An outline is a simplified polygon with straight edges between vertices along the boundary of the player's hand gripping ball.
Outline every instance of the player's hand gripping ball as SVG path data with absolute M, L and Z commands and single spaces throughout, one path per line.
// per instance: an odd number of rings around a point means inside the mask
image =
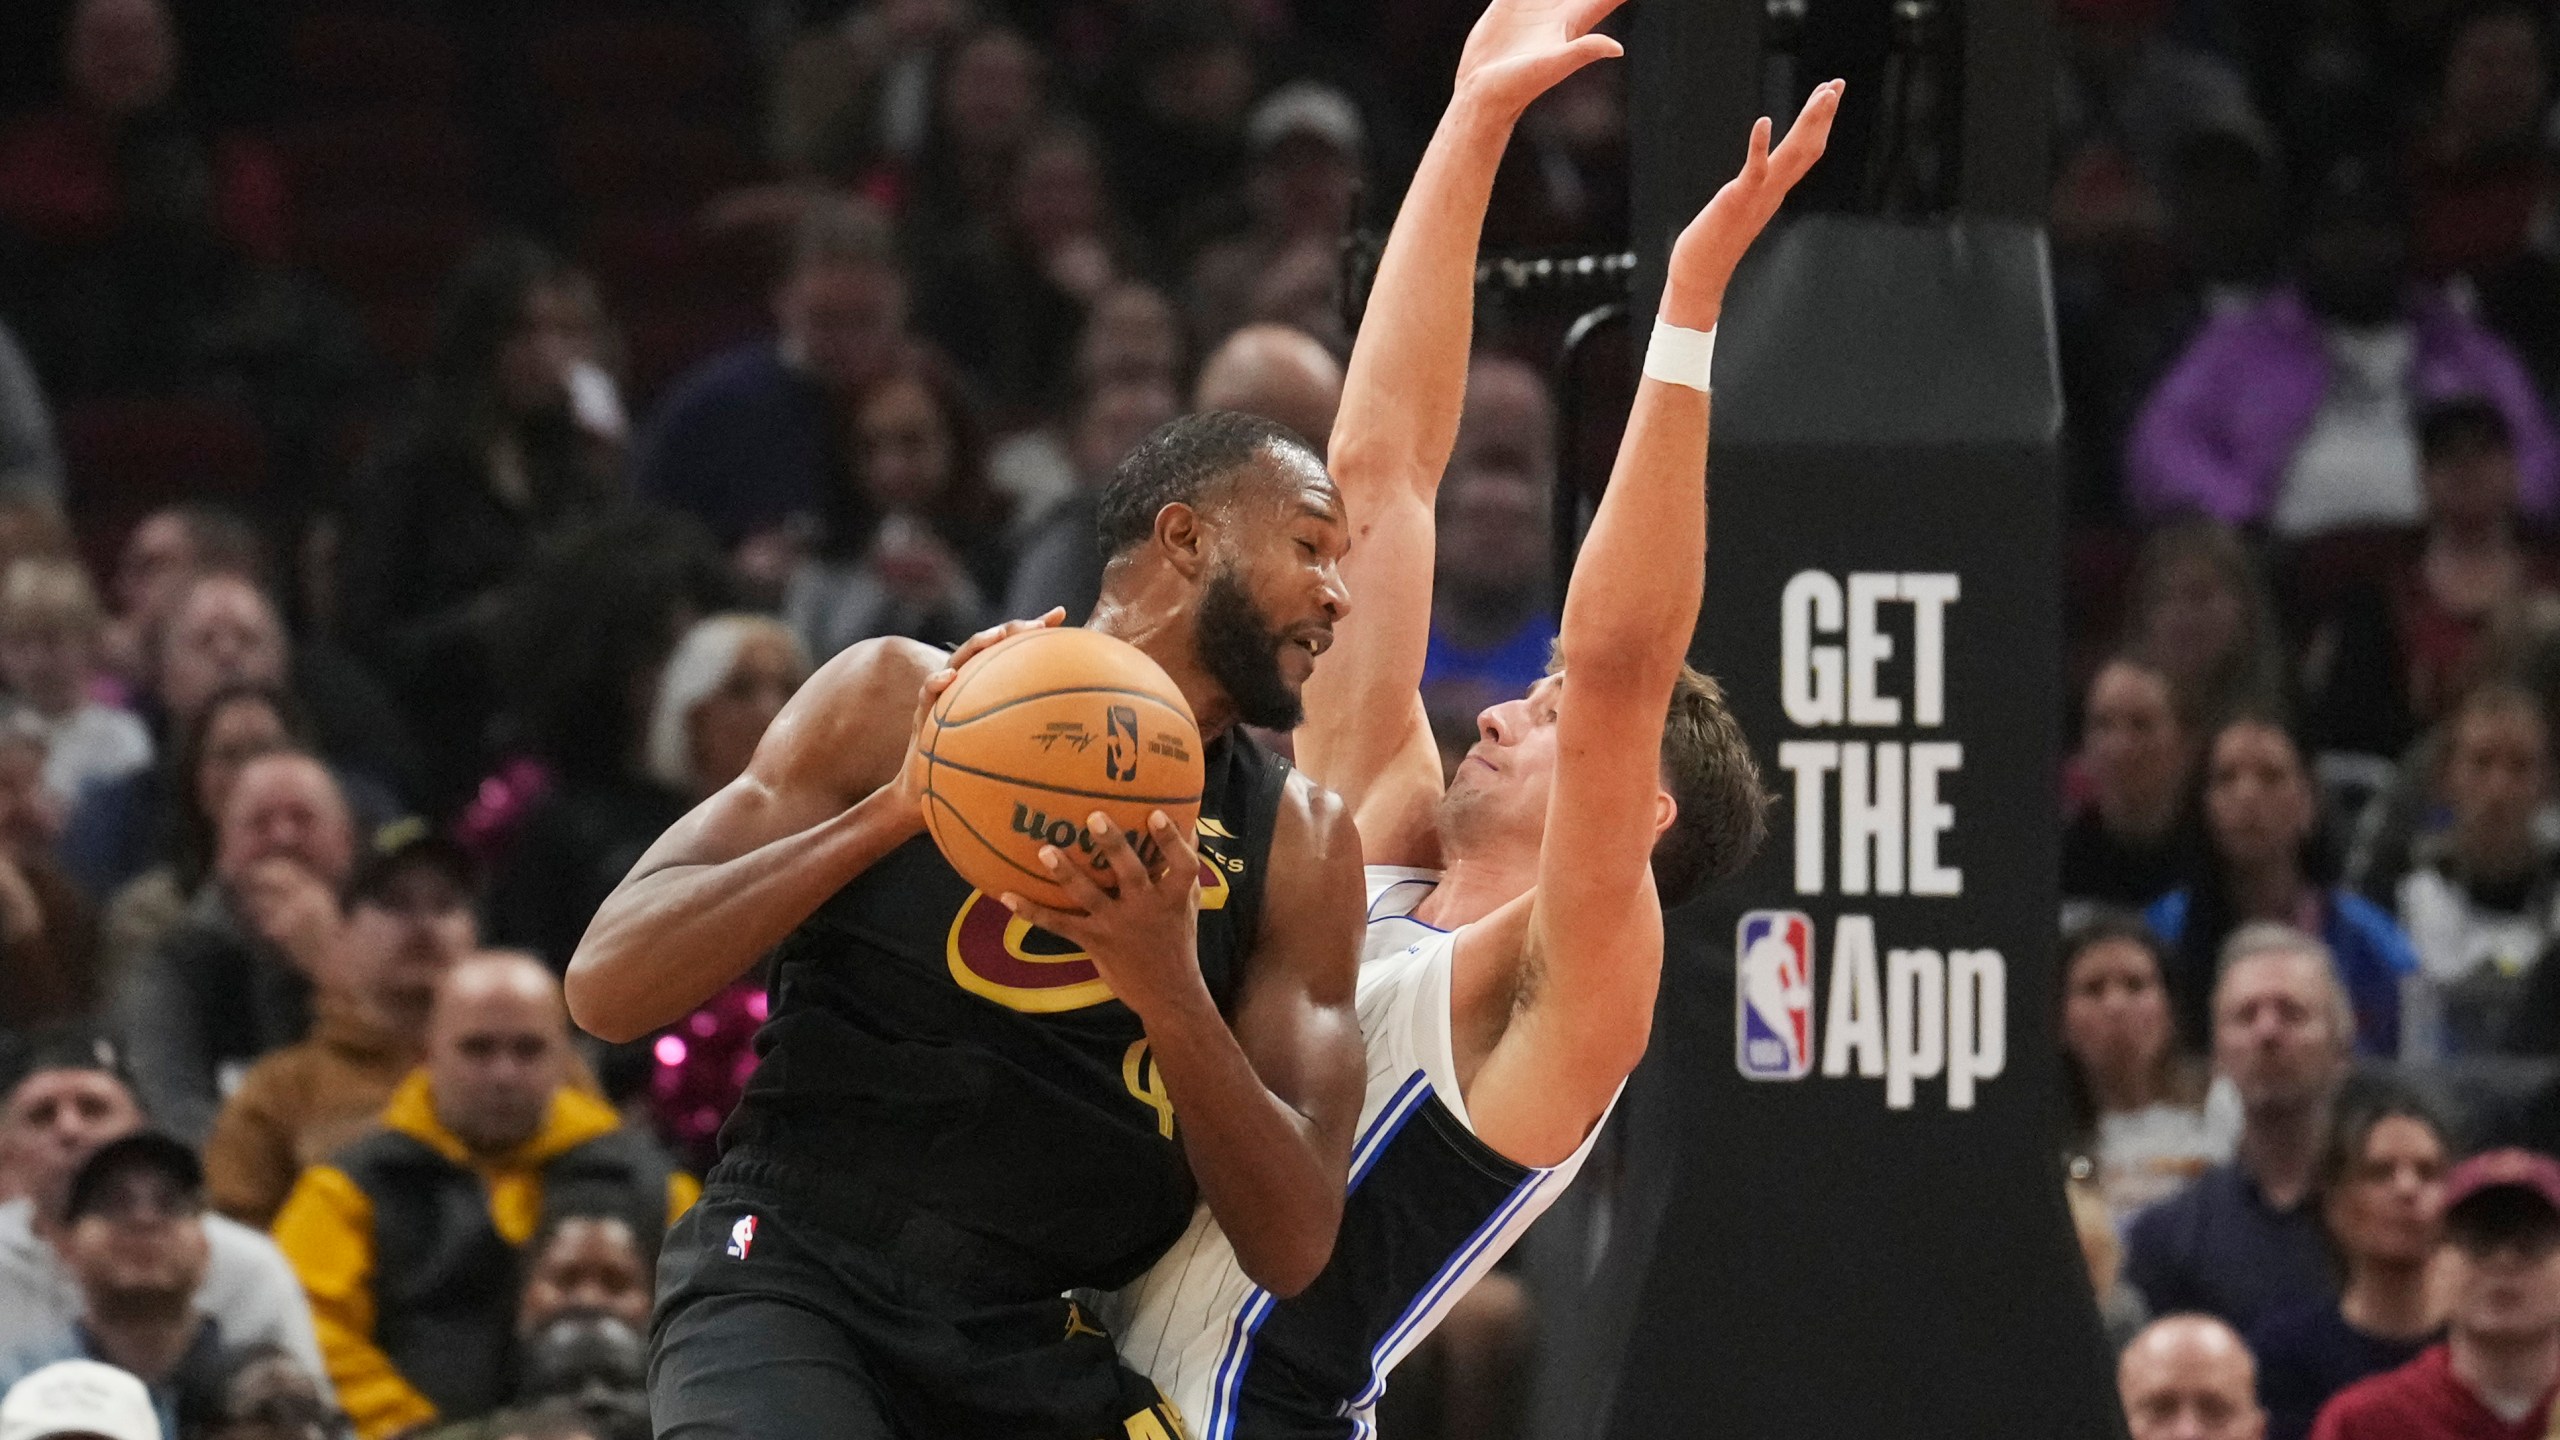
M 1203 780 L 1202 743 L 1188 703 L 1160 666 L 1132 645 L 1090 629 L 1045 627 L 1013 636 L 974 656 L 959 670 L 924 720 L 918 739 L 924 774 L 923 812 L 927 829 L 954 870 L 987 896 L 1011 893 L 1056 909 L 1076 910 L 1075 901 L 1049 877 L 1038 856 L 1043 845 L 1053 845 L 1110 889 L 1110 873 L 1083 821 L 1096 810 L 1109 815 L 1152 874 L 1166 862 L 1147 825 L 1150 812 L 1163 810 L 1185 838 L 1195 831 Z

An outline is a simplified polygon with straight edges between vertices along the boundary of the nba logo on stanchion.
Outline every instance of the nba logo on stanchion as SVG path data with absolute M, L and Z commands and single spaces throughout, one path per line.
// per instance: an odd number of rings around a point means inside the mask
M 1744 1077 L 1756 1080 L 1796 1080 L 1811 1069 L 1813 1036 L 1812 1002 L 1813 988 L 1812 925 L 1808 915 L 1792 911 L 1753 911 L 1742 917 L 1737 933 L 1737 1067 Z

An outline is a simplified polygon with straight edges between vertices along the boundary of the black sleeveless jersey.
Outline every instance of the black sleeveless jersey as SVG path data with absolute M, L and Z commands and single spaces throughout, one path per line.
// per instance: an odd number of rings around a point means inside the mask
M 1185 1229 L 1196 1192 L 1140 1022 L 1069 943 L 1027 924 L 961 879 L 924 835 L 897 848 L 826 902 L 773 953 L 771 1016 L 756 1040 L 761 1062 L 723 1136 L 724 1155 L 750 1148 L 755 1156 L 952 1226 L 1008 1258 L 1041 1294 L 1076 1286 L 1113 1287 L 1135 1277 Z M 1206 983 L 1222 1012 L 1229 1011 L 1256 932 L 1270 845 L 1287 765 L 1237 730 L 1205 746 L 1197 952 Z

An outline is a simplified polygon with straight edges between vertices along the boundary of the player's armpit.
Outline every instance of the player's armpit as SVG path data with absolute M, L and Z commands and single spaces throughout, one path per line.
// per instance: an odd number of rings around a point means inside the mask
M 1337 470 L 1354 534 L 1340 570 L 1355 607 L 1305 687 L 1306 720 L 1295 733 L 1296 761 L 1302 773 L 1340 798 L 1354 816 L 1370 864 L 1434 866 L 1439 858 L 1430 822 L 1442 790 L 1437 751 L 1418 693 L 1429 642 L 1435 548 L 1434 519 L 1429 501 L 1403 486 L 1355 483 L 1357 475 Z
M 1445 792 L 1440 753 L 1422 697 L 1417 691 L 1407 699 L 1402 731 L 1394 752 L 1367 788 L 1353 815 L 1366 863 L 1437 870 L 1442 862 L 1437 810 Z
M 1499 1033 L 1465 1087 L 1469 1116 L 1477 1135 L 1505 1157 L 1540 1169 L 1562 1163 L 1580 1148 L 1644 1053 L 1649 1040 L 1662 954 L 1661 916 L 1647 879 L 1641 902 L 1629 909 L 1630 923 L 1609 933 L 1566 939 L 1532 913 L 1518 942 L 1518 983 Z M 1558 964 L 1554 947 L 1570 942 L 1606 966 Z

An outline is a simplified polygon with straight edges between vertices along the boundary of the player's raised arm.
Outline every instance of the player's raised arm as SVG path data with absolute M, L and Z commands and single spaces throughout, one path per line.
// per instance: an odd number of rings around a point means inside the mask
M 1578 1147 L 1646 1046 L 1659 974 L 1663 928 L 1650 865 L 1656 837 L 1672 819 L 1661 760 L 1666 717 L 1701 602 L 1706 548 L 1707 356 L 1727 284 L 1742 255 L 1824 149 L 1842 87 L 1820 86 L 1773 154 L 1768 120 L 1755 124 L 1742 173 L 1724 186 L 1674 244 L 1657 328 L 1613 475 L 1576 562 L 1560 625 L 1561 676 L 1544 683 L 1530 701 L 1555 705 L 1556 765 L 1512 1017 L 1478 1073 L 1468 1099 L 1480 1133 L 1504 1153 L 1530 1163 L 1557 1163 Z
M 1417 694 L 1430 630 L 1435 493 L 1454 447 L 1466 385 L 1478 245 L 1495 175 L 1516 121 L 1532 100 L 1587 63 L 1619 54 L 1617 42 L 1590 31 L 1624 0 L 1493 0 L 1470 33 L 1449 106 L 1429 143 L 1394 223 L 1349 364 L 1327 461 L 1349 512 L 1353 540 L 1341 570 L 1361 613 L 1343 628 L 1306 692 L 1307 721 L 1296 733 L 1297 764 L 1351 807 L 1371 864 L 1428 863 L 1429 818 L 1441 791 L 1437 754 Z

